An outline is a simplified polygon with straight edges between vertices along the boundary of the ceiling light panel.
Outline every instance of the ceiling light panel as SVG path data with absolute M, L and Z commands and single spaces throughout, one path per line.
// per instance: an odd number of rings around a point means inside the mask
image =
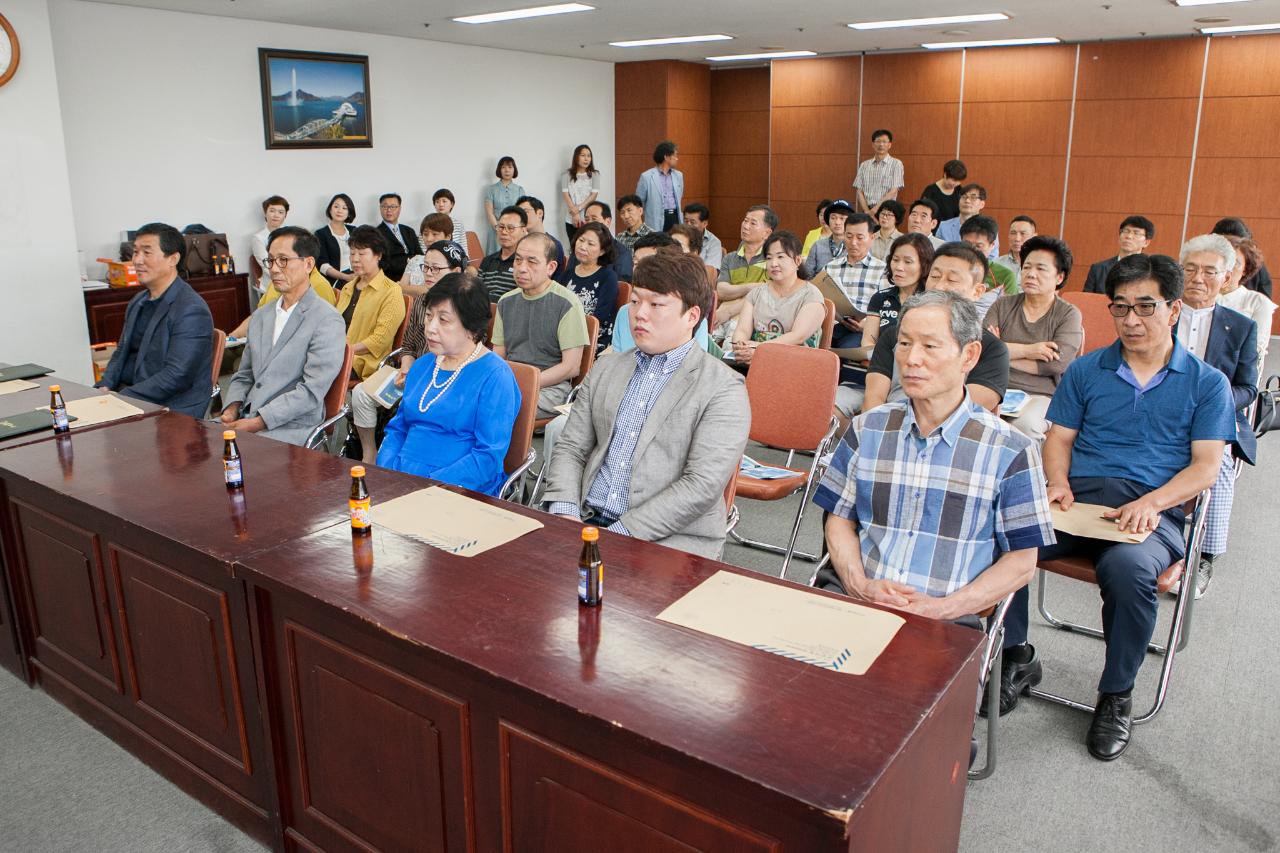
M 1009 16 L 1003 13 L 980 13 L 960 15 L 894 20 L 851 23 L 846 26 L 856 30 L 869 30 L 912 27 L 923 26 L 989 22 L 1008 20 Z
M 453 21 L 468 24 L 484 24 L 584 11 L 592 11 L 595 7 L 578 3 L 561 4 L 533 7 L 452 18 Z

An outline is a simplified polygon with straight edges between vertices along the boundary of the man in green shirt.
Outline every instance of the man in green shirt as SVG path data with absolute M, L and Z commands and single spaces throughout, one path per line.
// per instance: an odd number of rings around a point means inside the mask
M 721 264 L 717 285 L 717 295 L 719 303 L 714 321 L 716 326 L 738 316 L 747 293 L 767 280 L 762 248 L 764 243 L 778 226 L 778 216 L 769 206 L 761 204 L 750 207 L 747 211 L 740 228 L 741 243 L 737 251 L 725 254 Z

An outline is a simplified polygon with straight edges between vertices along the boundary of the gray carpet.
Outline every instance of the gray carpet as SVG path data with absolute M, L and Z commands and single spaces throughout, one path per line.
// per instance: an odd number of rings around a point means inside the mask
M 1089 758 L 1083 743 L 1089 715 L 1028 698 L 1000 724 L 998 770 L 992 779 L 969 784 L 960 849 L 967 853 L 1094 850 L 1241 853 L 1280 849 L 1280 709 L 1280 667 L 1271 655 L 1280 588 L 1268 585 L 1273 555 L 1280 552 L 1280 531 L 1275 525 L 1273 484 L 1280 481 L 1280 437 L 1262 441 L 1262 461 L 1238 481 L 1231 550 L 1220 562 L 1211 592 L 1195 609 L 1191 645 L 1178 658 L 1169 700 L 1157 719 L 1136 729 L 1133 745 L 1119 760 L 1107 765 Z M 0 674 L 0 851 L 253 851 L 261 848 L 40 692 L 28 690 L 6 674 Z M 1045 687 L 1090 703 L 1102 662 L 1102 642 L 1054 631 L 1032 615 L 1032 639 L 1044 658 Z M 782 541 L 794 517 L 798 497 L 770 506 L 741 501 L 742 530 L 755 538 Z M 1050 582 L 1051 603 L 1062 615 L 1095 622 L 1099 605 L 1095 588 L 1056 578 Z M 780 557 L 730 545 L 724 559 L 740 566 L 776 573 Z M 1135 703 L 1149 702 L 1159 659 L 1149 656 L 1135 692 Z M 817 547 L 819 512 L 808 512 L 801 535 L 801 547 Z M 792 580 L 806 582 L 812 565 L 798 560 L 789 572 Z M 1157 633 L 1166 632 L 1173 598 L 1166 599 Z M 757 448 L 750 453 L 763 461 L 782 461 L 782 457 Z M 1267 373 L 1280 370 L 1280 358 L 1271 358 Z

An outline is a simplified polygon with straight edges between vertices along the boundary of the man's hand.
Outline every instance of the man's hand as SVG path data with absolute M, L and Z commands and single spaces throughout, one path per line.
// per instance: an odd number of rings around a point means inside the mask
M 994 336 L 998 338 L 1000 337 L 1000 330 L 998 326 L 993 324 L 987 327 L 988 331 Z
M 954 613 L 948 598 L 931 596 L 920 593 L 913 590 L 907 605 L 903 609 L 914 614 L 937 620 L 952 620 L 963 614 Z
M 576 516 L 564 514 L 560 514 L 559 517 L 569 520 L 575 523 L 582 524 L 582 519 Z
M 236 420 L 229 424 L 229 428 L 236 430 L 237 432 L 254 433 L 265 430 L 266 426 L 265 422 L 259 415 L 251 418 Z
M 1074 497 L 1071 489 L 1068 484 L 1057 484 L 1049 483 L 1046 487 L 1047 496 L 1050 503 L 1058 503 L 1063 511 L 1069 510 L 1074 502 Z
M 1144 533 L 1154 531 L 1159 524 L 1160 514 L 1160 508 L 1150 499 L 1150 495 L 1146 495 L 1138 499 L 1115 509 L 1111 509 L 1103 513 L 1103 518 L 1118 519 L 1117 527 L 1121 532 L 1130 533 Z
M 1047 341 L 1029 345 L 1028 352 L 1031 358 L 1040 361 L 1055 361 L 1060 359 L 1059 347 L 1055 341 Z
M 863 320 L 860 320 L 849 317 L 841 317 L 840 320 L 841 325 L 852 331 L 863 331 Z
M 747 365 L 751 363 L 755 349 L 754 345 L 750 342 L 746 341 L 732 341 L 732 349 L 735 361 L 740 364 Z
M 866 580 L 859 588 L 851 591 L 853 597 L 872 602 L 899 608 L 904 608 L 909 604 L 911 596 L 915 594 L 915 590 L 909 586 L 885 579 Z
M 239 418 L 239 412 L 242 404 L 238 403 L 232 403 L 225 407 L 220 415 L 220 419 L 223 424 L 230 426 L 234 424 Z

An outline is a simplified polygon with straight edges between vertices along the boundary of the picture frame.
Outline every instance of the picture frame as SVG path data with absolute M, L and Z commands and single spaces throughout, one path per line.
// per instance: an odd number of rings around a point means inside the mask
M 373 148 L 372 116 L 367 56 L 265 48 L 259 48 L 259 59 L 265 147 L 269 149 L 287 149 Z

